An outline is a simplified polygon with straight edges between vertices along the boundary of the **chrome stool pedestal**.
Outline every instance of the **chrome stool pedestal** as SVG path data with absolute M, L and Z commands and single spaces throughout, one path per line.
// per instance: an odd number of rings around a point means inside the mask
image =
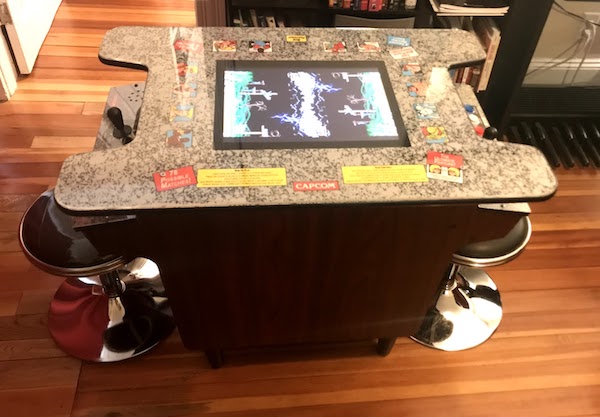
M 20 241 L 24 254 L 34 265 L 50 274 L 67 277 L 58 289 L 50 305 L 48 324 L 49 331 L 56 343 L 64 352 L 83 360 L 99 362 L 114 362 L 137 356 L 149 350 L 170 334 L 175 326 L 157 265 L 148 259 L 137 258 L 128 263 L 123 257 L 113 255 L 101 256 L 82 233 L 73 228 L 73 218 L 56 206 L 52 190 L 48 191 L 38 198 L 23 216 L 19 231 Z
M 411 338 L 421 344 L 434 348 L 447 351 L 457 351 L 475 347 L 489 339 L 498 327 L 502 318 L 502 304 L 500 294 L 494 282 L 482 268 L 486 266 L 494 266 L 509 262 L 515 258 L 523 251 L 531 236 L 531 224 L 528 217 L 523 217 L 505 238 L 468 245 L 460 250 L 453 256 L 447 279 L 435 305 L 429 309 L 420 328 Z

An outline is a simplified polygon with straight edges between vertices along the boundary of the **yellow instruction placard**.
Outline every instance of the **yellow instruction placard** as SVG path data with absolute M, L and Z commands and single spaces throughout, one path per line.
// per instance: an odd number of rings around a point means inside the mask
M 307 42 L 307 37 L 304 35 L 287 35 L 286 37 L 286 41 L 290 43 L 298 42 L 299 43 L 303 43 Z
M 197 188 L 222 187 L 242 187 L 265 186 L 287 186 L 286 168 L 240 168 L 238 169 L 199 169 L 197 176 Z
M 343 178 L 345 184 L 362 184 L 385 183 L 420 182 L 428 182 L 424 165 L 389 165 L 387 166 L 354 166 L 342 167 Z

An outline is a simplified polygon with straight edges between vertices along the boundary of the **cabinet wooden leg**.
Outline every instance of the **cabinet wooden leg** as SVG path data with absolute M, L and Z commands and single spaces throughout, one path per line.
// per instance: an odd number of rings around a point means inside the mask
M 214 349 L 210 349 L 204 351 L 206 357 L 210 365 L 213 369 L 217 369 L 223 366 L 223 354 L 222 350 Z
M 394 345 L 397 338 L 395 337 L 393 338 L 379 338 L 377 344 L 376 350 L 378 355 L 385 357 L 386 356 L 390 353 Z

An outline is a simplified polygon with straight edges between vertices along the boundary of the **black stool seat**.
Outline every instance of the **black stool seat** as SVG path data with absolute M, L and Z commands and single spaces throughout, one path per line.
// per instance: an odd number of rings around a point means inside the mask
M 100 254 L 84 234 L 74 229 L 73 217 L 61 210 L 55 202 L 53 190 L 49 190 L 41 195 L 26 212 L 21 221 L 19 232 L 20 242 L 24 253 L 33 265 L 51 274 L 68 277 L 59 287 L 50 304 L 48 320 L 48 329 L 56 344 L 65 352 L 79 359 L 98 362 L 114 362 L 140 355 L 155 346 L 172 332 L 175 326 L 157 265 L 144 257 L 128 261 L 122 256 Z
M 100 255 L 85 235 L 73 228 L 73 218 L 60 209 L 55 201 L 53 190 L 48 190 L 39 197 L 26 212 L 22 218 L 19 232 L 21 245 L 25 254 L 34 265 L 47 272 L 56 275 L 70 277 L 76 277 L 98 275 L 121 267 L 126 264 L 125 258 L 117 255 Z
M 521 218 L 509 233 L 502 238 L 469 244 L 461 248 L 453 255 L 447 277 L 444 282 L 444 287 L 435 304 L 428 311 L 421 326 L 412 339 L 424 345 L 446 351 L 456 351 L 474 347 L 488 340 L 500 324 L 502 316 L 502 302 L 497 286 L 482 267 L 501 265 L 515 259 L 523 250 L 530 239 L 532 230 L 530 219 L 526 216 Z
M 471 243 L 460 248 L 452 257 L 452 262 L 461 265 L 475 267 L 497 266 L 508 262 L 519 255 L 530 239 L 532 230 L 530 221 L 528 216 L 523 216 L 517 223 L 509 233 L 500 238 L 486 241 Z

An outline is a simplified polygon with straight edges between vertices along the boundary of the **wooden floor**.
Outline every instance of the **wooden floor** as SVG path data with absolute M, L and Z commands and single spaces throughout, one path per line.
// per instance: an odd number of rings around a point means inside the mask
M 376 357 L 370 344 L 226 353 L 227 367 L 217 371 L 210 370 L 202 354 L 184 350 L 176 334 L 145 356 L 117 364 L 88 364 L 68 357 L 56 348 L 46 329 L 46 314 L 50 298 L 61 280 L 33 269 L 20 252 L 16 232 L 20 216 L 37 195 L 54 185 L 63 160 L 72 153 L 90 151 L 109 87 L 145 79 L 145 73 L 103 66 L 97 59 L 97 49 L 105 30 L 118 25 L 194 25 L 192 0 L 64 0 L 32 74 L 21 82 L 12 102 L 0 104 L 0 417 L 42 417 L 75 416 L 104 417 L 237 416 L 276 417 L 455 416 L 459 417 L 508 416 L 600 416 L 600 170 L 556 171 L 561 183 L 557 195 L 550 201 L 533 205 L 534 236 L 523 256 L 509 264 L 489 271 L 501 289 L 505 315 L 498 332 L 485 344 L 468 352 L 446 353 L 428 349 L 402 338 L 387 358 Z

